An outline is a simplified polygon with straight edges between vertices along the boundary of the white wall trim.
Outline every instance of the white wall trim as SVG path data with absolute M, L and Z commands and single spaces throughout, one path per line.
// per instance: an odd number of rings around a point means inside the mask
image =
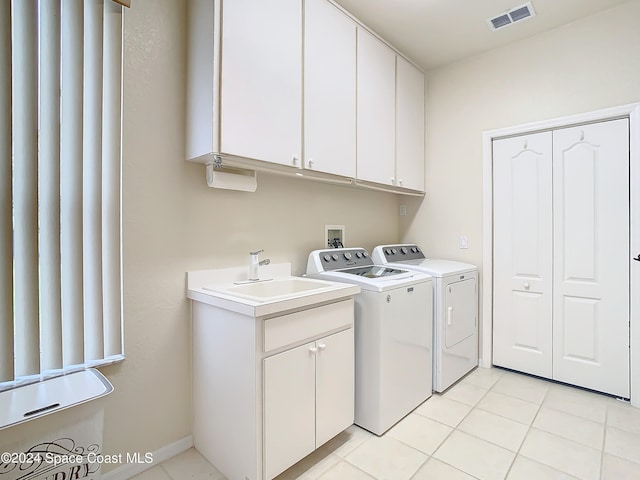
M 192 434 L 175 442 L 160 448 L 152 453 L 153 463 L 126 463 L 102 475 L 102 480 L 126 480 L 160 464 L 165 461 L 191 448 L 194 444 Z M 139 454 L 144 460 L 145 452 Z
M 640 262 L 633 262 L 631 258 L 640 254 L 640 102 L 586 113 L 487 131 L 483 132 L 483 225 L 482 322 L 482 335 L 480 347 L 480 365 L 484 367 L 492 366 L 493 259 L 493 174 L 492 143 L 494 139 L 574 125 L 626 117 L 630 118 L 630 212 L 631 218 L 630 231 L 630 276 L 631 280 L 630 291 L 630 340 L 632 348 L 630 353 L 631 391 L 631 404 L 640 408 Z

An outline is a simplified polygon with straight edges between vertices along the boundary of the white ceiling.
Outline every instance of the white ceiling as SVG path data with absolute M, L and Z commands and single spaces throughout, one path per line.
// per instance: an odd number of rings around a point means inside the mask
M 333 0 L 426 70 L 439 66 L 531 36 L 624 3 L 629 0 L 531 0 L 536 16 L 493 32 L 489 27 L 486 20 L 506 12 L 524 3 L 528 0 Z

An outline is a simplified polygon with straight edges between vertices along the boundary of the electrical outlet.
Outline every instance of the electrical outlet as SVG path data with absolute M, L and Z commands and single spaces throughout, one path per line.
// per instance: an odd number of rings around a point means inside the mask
M 468 240 L 467 236 L 463 235 L 462 234 L 459 238 L 459 248 L 462 249 L 468 249 Z

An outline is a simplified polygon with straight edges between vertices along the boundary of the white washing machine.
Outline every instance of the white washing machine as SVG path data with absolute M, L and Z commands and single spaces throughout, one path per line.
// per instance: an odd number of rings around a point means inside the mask
M 432 395 L 432 323 L 433 291 L 432 278 L 426 274 L 408 270 L 374 265 L 367 251 L 362 248 L 338 248 L 312 251 L 308 257 L 307 276 L 359 285 L 362 291 L 355 296 L 355 423 L 377 435 L 381 435 Z
M 372 254 L 374 263 L 426 273 L 434 278 L 434 311 L 433 315 L 434 335 L 433 385 L 436 392 L 443 392 L 468 372 L 478 365 L 478 268 L 474 265 L 448 260 L 427 259 L 420 248 L 413 244 L 375 246 Z

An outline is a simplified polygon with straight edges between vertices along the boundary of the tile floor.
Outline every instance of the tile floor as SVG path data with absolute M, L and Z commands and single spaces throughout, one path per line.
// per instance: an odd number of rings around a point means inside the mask
M 442 395 L 434 395 L 384 435 L 379 438 L 354 425 L 275 479 L 280 480 L 302 479 L 307 480 L 501 480 L 584 479 L 629 480 L 640 479 L 640 410 L 612 398 L 498 369 L 476 369 Z M 223 480 L 223 476 L 193 448 L 137 476 L 134 480 Z

